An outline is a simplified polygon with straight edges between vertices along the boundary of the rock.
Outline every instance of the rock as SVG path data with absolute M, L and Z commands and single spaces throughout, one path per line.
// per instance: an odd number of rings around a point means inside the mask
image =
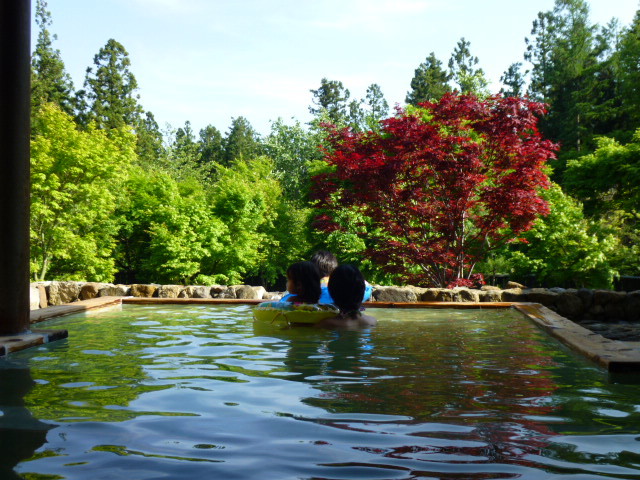
M 40 308 L 40 292 L 38 286 L 32 286 L 34 285 L 30 286 L 30 310 L 35 310 Z
M 256 298 L 259 299 L 263 299 L 266 294 L 267 293 L 265 288 L 261 286 L 252 286 L 256 294 Z
M 502 291 L 499 289 L 495 290 L 491 289 L 492 290 L 481 290 L 479 294 L 479 298 L 480 302 L 502 302 Z
M 39 284 L 37 287 L 39 292 L 39 306 L 40 308 L 44 308 L 48 307 L 48 299 L 46 289 L 47 288 L 43 285 Z
M 454 291 L 450 289 L 438 288 L 428 288 L 423 294 L 420 301 L 431 302 L 454 302 Z
M 62 281 L 58 282 L 52 282 L 49 286 L 49 305 L 59 305 L 73 302 L 78 300 L 82 284 L 80 282 L 66 281 Z
M 506 286 L 505 290 L 518 289 L 524 289 L 528 288 L 526 286 L 519 283 L 518 282 L 508 281 L 506 284 Z
M 263 299 L 263 294 L 267 291 L 262 287 L 254 287 L 247 285 L 243 285 L 239 286 L 234 286 L 235 298 L 242 299 Z
M 640 291 L 634 291 L 628 293 L 624 302 L 625 316 L 626 320 L 635 322 L 640 321 Z
M 613 303 L 608 303 L 603 305 L 604 311 L 604 316 L 607 321 L 619 321 L 625 318 L 625 307 L 624 302 L 617 302 Z
M 215 285 L 210 287 L 210 294 L 212 298 L 235 298 L 235 288 L 219 285 Z
M 157 298 L 178 298 L 180 294 L 184 289 L 185 287 L 181 285 L 160 285 L 157 290 Z
M 503 290 L 499 287 L 490 285 L 484 285 L 479 289 L 482 291 L 499 291 Z
M 79 296 L 79 300 L 85 300 L 92 299 L 97 297 L 101 288 L 107 285 L 102 283 L 90 282 L 84 284 L 81 288 Z
M 525 298 L 527 302 L 539 303 L 553 310 L 555 310 L 558 294 L 549 290 L 542 288 L 533 288 L 531 289 L 527 289 L 522 292 L 523 298 Z
M 605 290 L 595 290 L 593 293 L 593 303 L 597 305 L 605 305 L 610 304 L 619 303 L 623 302 L 626 297 L 627 293 L 625 292 L 620 292 Z
M 590 289 L 582 288 L 577 291 L 577 295 L 581 300 L 583 304 L 584 311 L 588 311 L 591 307 L 593 302 L 594 292 Z
M 591 318 L 596 319 L 600 319 L 604 317 L 604 307 L 601 305 L 599 305 L 593 304 L 589 311 Z
M 131 287 L 131 295 L 135 297 L 153 297 L 158 289 L 158 285 L 140 284 L 132 284 Z
M 393 303 L 412 302 L 416 302 L 417 298 L 416 293 L 411 288 L 403 287 L 377 287 L 372 294 L 373 299 L 378 302 L 389 302 Z
M 281 299 L 283 297 L 283 293 L 281 292 L 267 292 L 261 297 L 265 300 L 277 301 Z
M 124 285 L 111 285 L 109 284 L 104 287 L 99 289 L 98 295 L 99 297 L 108 296 L 129 296 L 131 293 L 131 287 Z
M 563 316 L 573 320 L 581 318 L 585 309 L 582 300 L 575 292 L 566 291 L 559 294 L 556 300 L 556 312 Z
M 502 291 L 502 301 L 507 302 L 516 302 L 529 301 L 525 297 L 521 288 L 510 288 Z
M 548 289 L 548 291 L 555 293 L 560 294 L 567 292 L 568 290 L 564 288 L 558 287 L 553 287 Z
M 409 289 L 415 293 L 417 301 L 420 301 L 429 289 L 428 288 L 413 286 L 410 285 L 405 287 Z
M 178 296 L 180 298 L 211 298 L 211 288 L 204 286 L 187 286 L 182 290 Z
M 479 302 L 479 290 L 471 289 L 463 287 L 459 287 L 454 289 L 453 288 L 454 293 L 454 297 L 455 301 L 460 302 Z

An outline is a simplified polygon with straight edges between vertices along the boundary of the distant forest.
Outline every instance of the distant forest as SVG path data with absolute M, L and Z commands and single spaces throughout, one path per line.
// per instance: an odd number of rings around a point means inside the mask
M 269 135 L 259 136 L 245 116 L 236 116 L 225 134 L 211 124 L 195 133 L 188 121 L 178 129 L 161 130 L 153 115 L 140 104 L 134 69 L 124 46 L 112 38 L 96 53 L 81 90 L 74 87 L 52 33 L 52 20 L 46 0 L 37 0 L 35 12 L 39 33 L 32 57 L 31 208 L 31 269 L 33 281 L 54 279 L 140 283 L 217 284 L 250 283 L 270 286 L 277 285 L 288 265 L 323 247 L 336 253 L 340 261 L 358 264 L 371 282 L 400 283 L 410 278 L 399 268 L 390 270 L 373 255 L 363 255 L 377 246 L 367 241 L 376 227 L 369 219 L 355 220 L 356 210 L 333 213 L 343 217 L 343 228 L 326 230 L 319 227 L 317 197 L 313 192 L 314 178 L 327 170 L 328 124 L 358 132 L 381 132 L 384 121 L 394 116 L 378 84 L 370 84 L 363 99 L 354 99 L 340 80 L 323 78 L 310 90 L 311 123 L 274 121 Z M 619 275 L 640 275 L 640 10 L 630 26 L 592 24 L 586 0 L 556 0 L 553 10 L 541 12 L 533 19 L 522 60 L 514 62 L 503 74 L 501 91 L 492 93 L 470 42 L 461 37 L 449 59 L 439 59 L 430 52 L 407 81 L 406 109 L 419 108 L 425 102 L 439 102 L 446 94 L 471 95 L 479 99 L 521 97 L 546 104 L 547 113 L 539 116 L 538 127 L 543 137 L 558 145 L 557 157 L 547 162 L 546 172 L 553 184 L 540 193 L 551 209 L 514 240 L 487 250 L 473 270 L 487 277 L 503 274 L 549 286 L 610 287 Z

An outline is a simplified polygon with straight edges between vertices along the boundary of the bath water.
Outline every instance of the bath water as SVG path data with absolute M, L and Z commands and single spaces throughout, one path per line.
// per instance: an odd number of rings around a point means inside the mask
M 368 309 L 380 321 L 376 327 L 362 331 L 327 331 L 306 327 L 284 329 L 253 323 L 250 306 L 170 305 L 153 306 L 125 305 L 122 310 L 59 318 L 41 326 L 67 328 L 70 338 L 0 358 L 0 478 L 39 480 L 70 479 L 393 479 L 640 479 L 640 385 L 628 376 L 623 383 L 552 339 L 514 310 L 430 310 Z

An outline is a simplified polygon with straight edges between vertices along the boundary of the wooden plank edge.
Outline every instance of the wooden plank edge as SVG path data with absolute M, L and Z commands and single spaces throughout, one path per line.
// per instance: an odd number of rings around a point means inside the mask
M 608 339 L 556 313 L 540 304 L 530 303 L 514 304 L 514 308 L 522 313 L 549 334 L 570 348 L 586 357 L 613 373 L 640 373 L 640 349 L 636 347 L 630 342 Z

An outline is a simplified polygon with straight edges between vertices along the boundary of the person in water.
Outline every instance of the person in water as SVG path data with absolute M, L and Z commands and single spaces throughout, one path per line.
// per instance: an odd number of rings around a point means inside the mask
M 329 279 L 331 274 L 338 266 L 338 261 L 334 254 L 326 250 L 318 250 L 311 257 L 310 261 L 314 263 L 318 269 L 321 277 L 321 294 L 319 303 L 328 304 L 335 303 L 329 291 L 328 286 Z M 370 299 L 372 292 L 372 286 L 365 281 L 365 290 L 362 299 L 363 302 Z
M 320 275 L 315 264 L 309 261 L 303 261 L 292 264 L 287 271 L 287 290 L 289 294 L 281 300 L 286 302 L 312 304 L 318 303 L 321 294 L 320 281 Z
M 338 308 L 341 314 L 321 321 L 316 326 L 323 328 L 338 328 L 353 329 L 372 326 L 376 324 L 377 320 L 373 317 L 362 313 L 361 309 L 363 298 L 365 291 L 365 280 L 358 268 L 351 265 L 346 264 L 339 266 L 331 273 L 328 284 L 328 289 L 334 303 Z
M 311 257 L 310 261 L 316 265 L 320 275 L 321 297 L 320 295 L 319 303 L 330 304 L 334 302 L 328 290 L 328 281 L 331 274 L 338 266 L 338 261 L 334 254 L 326 250 L 318 250 Z

